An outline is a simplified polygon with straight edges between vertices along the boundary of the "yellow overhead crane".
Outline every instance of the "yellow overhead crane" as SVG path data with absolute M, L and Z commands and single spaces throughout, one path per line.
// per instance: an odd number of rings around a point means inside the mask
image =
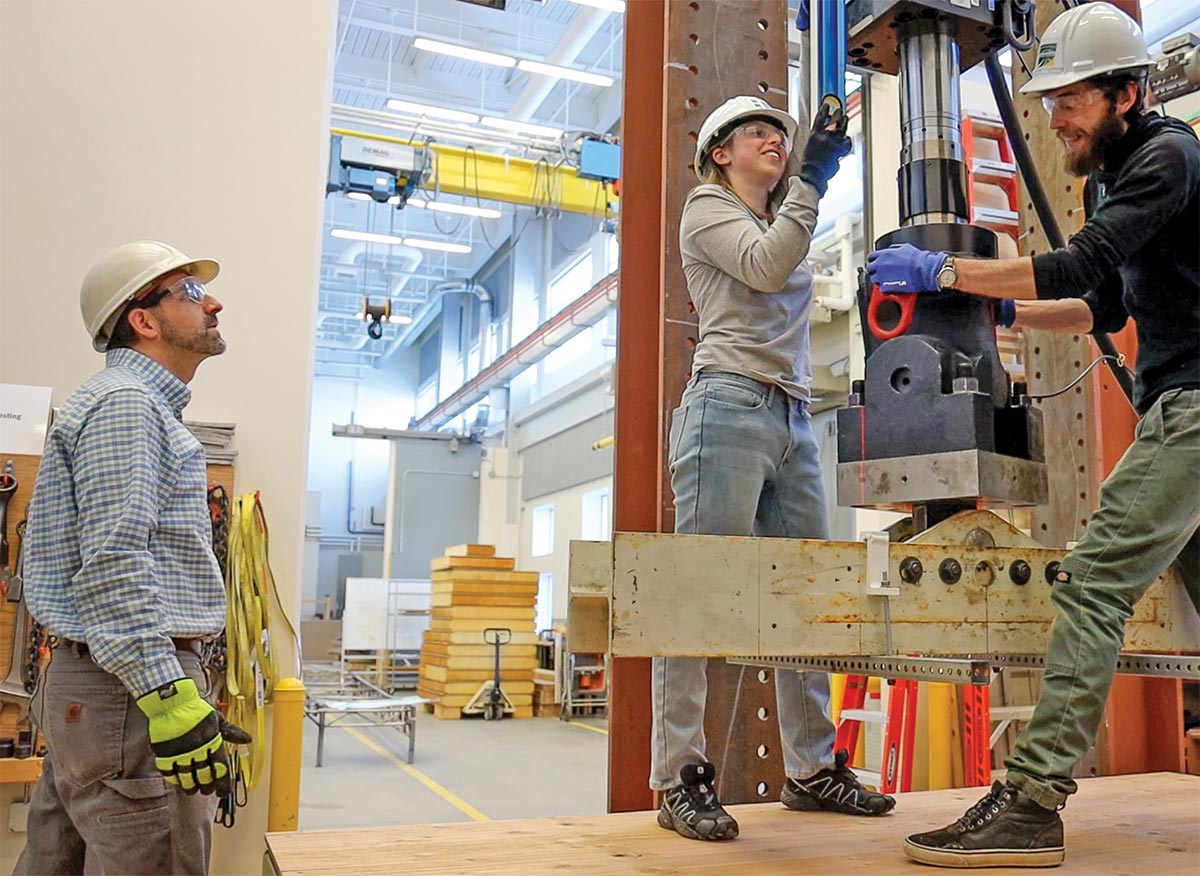
M 553 164 L 546 160 L 533 160 L 510 157 L 410 138 L 398 138 L 343 128 L 331 128 L 332 134 L 429 149 L 436 156 L 433 173 L 421 188 L 429 190 L 595 216 L 605 216 L 616 207 L 618 198 L 603 182 L 578 177 L 574 167 Z

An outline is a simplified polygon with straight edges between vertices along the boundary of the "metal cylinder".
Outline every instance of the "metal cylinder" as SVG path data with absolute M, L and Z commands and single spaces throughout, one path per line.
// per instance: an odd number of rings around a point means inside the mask
M 953 20 L 934 20 L 919 18 L 901 24 L 898 35 L 902 153 L 901 164 L 909 168 L 909 174 L 902 174 L 901 186 L 910 190 L 902 198 L 901 219 L 904 226 L 943 222 L 966 222 L 965 197 L 966 176 L 961 138 L 961 109 L 959 83 L 960 51 Z M 919 165 L 921 173 L 913 174 Z
M 959 48 L 952 21 L 933 22 L 921 20 L 902 26 L 899 37 L 902 162 L 933 158 L 962 159 L 959 77 Z

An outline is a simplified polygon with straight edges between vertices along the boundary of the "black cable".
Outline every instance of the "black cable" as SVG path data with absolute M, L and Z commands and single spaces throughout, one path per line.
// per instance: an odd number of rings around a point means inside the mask
M 1102 361 L 1115 362 L 1116 367 L 1124 368 L 1125 359 L 1122 353 L 1116 356 L 1102 355 L 1096 358 L 1073 379 L 1070 383 L 1059 389 L 1049 393 L 1038 395 L 1032 395 L 1026 396 L 1032 400 L 1042 400 L 1052 398 L 1065 393 L 1075 386 Z
M 1053 211 L 1030 152 L 997 55 L 993 52 L 986 57 L 985 66 L 992 92 L 1010 141 L 1014 156 L 1036 214 L 1051 247 L 1055 249 L 1065 248 L 1066 242 Z M 1132 405 L 1133 393 L 1133 381 L 1128 371 L 1115 363 L 1121 355 L 1108 335 L 1095 332 L 1092 336 L 1126 397 Z

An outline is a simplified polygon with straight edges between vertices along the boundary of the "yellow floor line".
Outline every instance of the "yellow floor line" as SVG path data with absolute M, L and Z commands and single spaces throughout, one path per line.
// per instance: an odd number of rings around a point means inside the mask
M 493 820 L 417 769 L 401 760 L 366 736 L 354 729 L 347 727 L 341 727 L 345 731 L 371 750 L 380 755 L 476 822 L 485 822 Z
M 605 735 L 609 735 L 606 729 L 576 721 L 570 720 L 565 723 Z

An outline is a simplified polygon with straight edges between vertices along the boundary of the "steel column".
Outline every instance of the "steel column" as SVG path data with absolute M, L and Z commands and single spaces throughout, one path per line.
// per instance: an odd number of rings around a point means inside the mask
M 626 12 L 622 133 L 622 191 L 631 195 L 624 202 L 619 227 L 620 251 L 616 375 L 614 471 L 614 530 L 660 532 L 660 474 L 663 468 L 660 390 L 663 369 L 660 354 L 663 321 L 661 288 L 664 113 L 663 87 L 665 0 L 642 0 L 628 4 Z M 654 799 L 648 787 L 650 742 L 650 659 L 612 659 L 610 669 L 608 810 L 618 812 L 652 808 Z

